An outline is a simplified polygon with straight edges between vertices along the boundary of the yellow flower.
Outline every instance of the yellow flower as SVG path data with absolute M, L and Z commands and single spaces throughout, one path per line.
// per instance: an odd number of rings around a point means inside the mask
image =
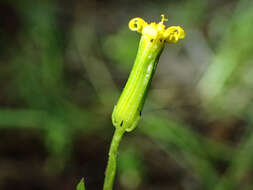
M 165 41 L 169 43 L 174 43 L 178 42 L 179 39 L 183 39 L 185 37 L 185 33 L 183 29 L 179 26 L 173 26 L 169 27 L 166 29 L 164 24 L 164 20 L 165 21 L 169 20 L 165 18 L 164 14 L 161 15 L 162 18 L 160 22 L 158 23 L 153 22 L 149 24 L 146 22 L 141 18 L 137 17 L 130 20 L 129 25 L 130 30 L 135 31 L 136 31 L 142 34 L 145 39 L 155 43 L 156 42 L 160 42 L 164 43 Z

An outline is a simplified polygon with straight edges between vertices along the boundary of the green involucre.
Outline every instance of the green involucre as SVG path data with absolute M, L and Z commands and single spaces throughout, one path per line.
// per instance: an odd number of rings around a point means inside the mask
M 164 42 L 159 39 L 155 39 L 149 40 L 144 36 L 142 36 L 140 42 L 138 51 L 136 59 L 133 67 L 127 82 L 119 99 L 117 104 L 115 106 L 112 115 L 112 120 L 113 124 L 116 128 L 120 127 L 124 129 L 128 132 L 132 131 L 137 125 L 140 119 L 143 107 L 146 97 L 147 91 L 149 87 L 158 62 L 160 56 L 164 47 Z

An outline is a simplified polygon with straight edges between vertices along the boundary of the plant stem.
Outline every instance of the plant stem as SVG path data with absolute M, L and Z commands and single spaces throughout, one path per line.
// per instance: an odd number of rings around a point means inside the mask
M 114 178 L 116 173 L 117 159 L 118 147 L 123 135 L 125 131 L 125 129 L 120 127 L 116 127 L 116 129 L 113 136 L 110 147 L 109 153 L 109 157 L 105 174 L 105 176 L 103 190 L 112 190 L 114 182 Z

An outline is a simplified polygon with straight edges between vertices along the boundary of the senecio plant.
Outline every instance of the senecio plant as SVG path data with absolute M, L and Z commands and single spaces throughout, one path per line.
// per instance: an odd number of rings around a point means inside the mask
M 118 147 L 124 133 L 129 132 L 135 129 L 140 119 L 142 111 L 147 94 L 148 89 L 150 85 L 160 56 L 164 48 L 166 42 L 169 43 L 176 43 L 185 37 L 185 31 L 179 26 L 173 26 L 166 28 L 163 21 L 168 21 L 162 13 L 162 20 L 158 23 L 153 22 L 149 24 L 141 18 L 133 18 L 129 23 L 130 30 L 138 32 L 142 34 L 140 41 L 138 50 L 134 65 L 127 82 L 113 111 L 112 116 L 112 122 L 115 128 L 116 128 L 111 142 L 109 153 L 109 158 L 105 175 L 103 190 L 112 190 L 116 172 L 117 158 Z

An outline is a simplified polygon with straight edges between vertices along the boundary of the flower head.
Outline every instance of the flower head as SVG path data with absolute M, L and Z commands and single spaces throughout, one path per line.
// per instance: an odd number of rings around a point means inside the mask
M 152 42 L 160 42 L 164 43 L 165 41 L 169 43 L 174 43 L 178 42 L 179 39 L 183 39 L 185 37 L 185 33 L 183 29 L 179 26 L 173 26 L 166 28 L 164 24 L 164 22 L 168 20 L 168 19 L 165 18 L 164 14 L 161 15 L 162 18 L 160 22 L 158 23 L 153 22 L 149 24 L 146 22 L 141 18 L 137 17 L 130 20 L 129 25 L 130 30 L 139 32 L 140 33 L 144 36 L 146 37 L 146 39 L 151 41 Z

